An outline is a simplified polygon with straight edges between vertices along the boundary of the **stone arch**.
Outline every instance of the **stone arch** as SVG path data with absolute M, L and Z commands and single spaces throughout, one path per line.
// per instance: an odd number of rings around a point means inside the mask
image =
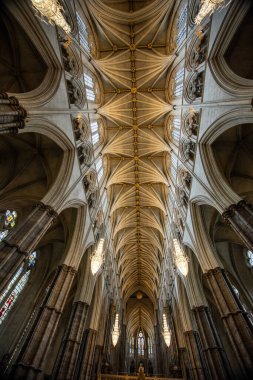
M 213 123 L 199 141 L 199 150 L 202 160 L 202 162 L 206 175 L 209 179 L 209 183 L 211 188 L 214 193 L 217 200 L 226 207 L 234 203 L 238 203 L 245 195 L 240 193 L 237 189 L 230 184 L 227 179 L 223 169 L 218 166 L 213 149 L 213 145 L 224 133 L 228 133 L 227 131 L 231 130 L 231 131 L 239 125 L 246 125 L 252 124 L 253 120 L 252 113 L 246 110 L 242 111 L 237 109 L 225 114 Z
M 250 33 L 252 13 L 251 1 L 240 1 L 232 3 L 210 53 L 209 65 L 215 80 L 225 91 L 238 97 L 251 96 L 253 87 L 252 68 L 252 61 L 250 50 L 243 50 L 244 60 L 247 61 L 244 65 L 244 70 L 238 70 L 238 65 L 235 64 L 236 56 L 239 52 L 230 50 L 234 39 L 240 39 L 243 46 L 248 43 L 252 33 Z M 244 78 L 246 74 L 249 78 Z M 240 56 L 240 65 L 242 64 Z
M 36 82 L 35 80 L 36 86 L 33 88 L 25 88 L 25 91 L 18 91 L 15 88 L 6 90 L 16 96 L 25 108 L 29 108 L 33 106 L 40 106 L 46 104 L 54 95 L 58 88 L 61 76 L 61 65 L 50 42 L 46 36 L 38 20 L 34 15 L 32 10 L 28 3 L 21 5 L 12 1 L 8 2 L 5 2 L 7 12 L 10 16 L 14 26 L 19 29 L 22 31 L 19 35 L 21 39 L 25 32 L 25 38 L 27 46 L 36 46 L 36 55 L 42 57 L 45 74 Z M 33 78 L 28 82 L 34 83 L 35 77 Z M 26 60 L 22 63 L 26 64 Z M 19 43 L 18 40 L 14 43 Z M 25 54 L 25 59 L 27 58 Z

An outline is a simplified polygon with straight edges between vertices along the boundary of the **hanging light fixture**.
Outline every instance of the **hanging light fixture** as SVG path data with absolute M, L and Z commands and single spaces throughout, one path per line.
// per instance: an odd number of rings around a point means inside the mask
M 174 238 L 173 240 L 175 251 L 175 262 L 178 269 L 182 274 L 184 276 L 186 276 L 188 273 L 188 259 L 182 250 L 177 239 Z
M 163 334 L 165 342 L 168 348 L 170 346 L 171 340 L 171 332 L 168 327 L 165 312 L 163 315 Z
M 116 314 L 115 318 L 115 322 L 112 332 L 112 343 L 114 347 L 116 346 L 119 338 L 119 314 Z
M 225 0 L 202 0 L 200 9 L 194 21 L 196 25 L 199 25 L 202 21 L 207 15 L 211 15 L 213 12 L 219 8 L 221 8 L 229 4 L 231 0 L 228 2 Z
M 104 254 L 103 250 L 104 240 L 105 239 L 101 238 L 98 243 L 97 248 L 94 253 L 91 254 L 91 271 L 94 276 L 98 271 L 102 265 L 104 261 Z
M 66 21 L 61 11 L 63 7 L 59 4 L 58 0 L 31 0 L 34 8 L 39 14 L 51 24 L 54 24 L 62 28 L 66 34 L 68 34 L 72 31 L 69 25 Z

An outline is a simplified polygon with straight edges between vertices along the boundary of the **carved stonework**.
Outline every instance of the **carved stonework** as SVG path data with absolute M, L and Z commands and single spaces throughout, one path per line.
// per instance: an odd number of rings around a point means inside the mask
M 197 98 L 202 97 L 203 93 L 204 83 L 204 72 L 199 72 L 201 73 L 195 73 L 192 75 L 191 76 L 189 80 L 186 88 L 186 92 L 185 97 L 187 101 L 191 102 L 196 100 Z
M 195 152 L 195 143 L 189 139 L 183 139 L 180 145 L 181 145 L 180 149 L 182 158 L 186 161 L 191 160 L 193 161 L 194 160 Z
M 236 204 L 231 205 L 223 212 L 222 216 L 226 224 L 230 226 L 238 235 L 249 249 L 253 251 L 253 206 L 249 203 L 244 200 L 242 200 Z
M 188 137 L 197 136 L 199 128 L 200 120 L 200 116 L 198 112 L 191 111 L 190 113 L 185 116 L 184 123 L 184 131 L 185 133 Z
M 67 90 L 70 104 L 74 105 L 80 108 L 83 106 L 84 106 L 85 101 L 85 97 L 82 84 L 79 80 L 73 79 L 70 81 L 71 80 L 67 80 Z
M 93 193 L 96 189 L 97 176 L 96 171 L 92 170 L 90 170 L 85 176 L 83 181 L 84 183 L 85 190 L 87 194 L 88 197 L 89 195 L 89 194 Z
M 84 142 L 87 140 L 88 140 L 90 132 L 89 129 L 88 121 L 82 117 L 78 117 L 73 120 L 73 126 L 75 137 L 75 139 Z
M 86 142 L 79 146 L 77 150 L 79 159 L 80 165 L 83 165 L 90 166 L 92 161 L 92 154 L 93 150 L 92 145 L 90 142 Z
M 60 43 L 62 54 L 64 67 L 67 72 L 74 76 L 78 75 L 79 71 L 79 65 L 76 57 L 74 53 L 72 48 L 70 46 L 69 40 L 63 39 L 62 40 L 61 38 Z
M 27 116 L 27 112 L 19 103 L 18 99 L 12 96 L 9 97 L 7 93 L 2 92 L 0 95 L 0 134 L 14 134 L 18 133 L 18 129 L 23 129 L 25 126 L 25 120 Z
M 88 200 L 88 204 L 90 208 L 96 208 L 98 202 L 99 196 L 99 191 L 100 190 L 96 189 L 89 195 Z

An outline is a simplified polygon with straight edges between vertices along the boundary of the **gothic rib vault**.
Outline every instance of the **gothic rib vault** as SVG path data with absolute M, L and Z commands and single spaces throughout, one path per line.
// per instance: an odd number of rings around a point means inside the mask
M 102 77 L 104 92 L 104 103 L 97 111 L 107 121 L 106 142 L 102 153 L 106 167 L 107 181 L 106 185 L 111 226 L 111 233 L 124 305 L 135 292 L 140 291 L 149 298 L 151 307 L 140 307 L 137 301 L 127 315 L 128 334 L 132 335 L 141 324 L 152 337 L 155 320 L 154 311 L 161 279 L 162 262 L 166 245 L 166 232 L 168 185 L 168 175 L 170 160 L 170 149 L 167 143 L 165 130 L 166 118 L 172 107 L 167 101 L 166 92 L 166 76 L 169 68 L 175 57 L 168 52 L 168 39 L 166 25 L 174 2 L 161 0 L 147 1 L 113 1 L 87 0 L 87 6 L 94 23 L 100 44 L 100 57 L 93 62 Z

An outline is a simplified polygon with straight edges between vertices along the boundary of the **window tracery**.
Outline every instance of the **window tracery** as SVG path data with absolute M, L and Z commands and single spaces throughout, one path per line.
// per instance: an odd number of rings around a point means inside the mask
M 80 43 L 81 45 L 87 53 L 90 53 L 89 38 L 88 30 L 86 24 L 83 19 L 77 11 L 77 20 L 79 32 Z
M 188 6 L 186 2 L 180 10 L 178 19 L 177 24 L 177 31 L 176 44 L 177 48 L 180 46 L 186 37 L 187 29 L 187 22 L 188 10 Z
M 14 228 L 15 227 L 18 215 L 16 211 L 14 210 L 6 209 L 8 210 L 2 211 L 0 213 L 0 243 L 8 234 L 10 229 Z
M 23 290 L 29 279 L 30 274 L 32 269 L 35 265 L 37 257 L 36 251 L 33 251 L 28 257 L 25 263 L 22 264 L 8 284 L 4 291 L 0 296 L 0 325 L 1 325 L 16 302 L 19 296 Z
M 100 157 L 96 160 L 95 164 L 98 178 L 98 182 L 100 182 L 102 178 L 104 173 L 103 166 L 103 162 L 101 157 Z

